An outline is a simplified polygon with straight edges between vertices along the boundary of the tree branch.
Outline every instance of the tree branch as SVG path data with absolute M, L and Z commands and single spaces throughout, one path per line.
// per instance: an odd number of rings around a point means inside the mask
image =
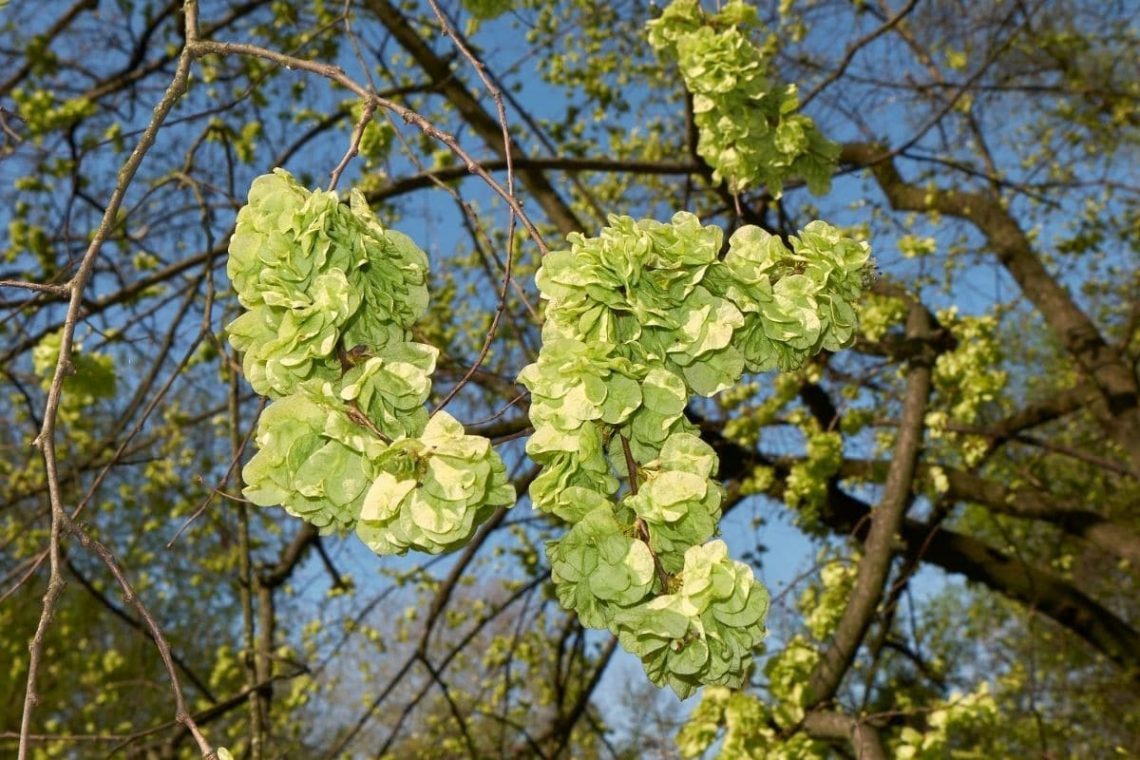
M 976 538 L 908 519 L 900 526 L 906 553 L 950 573 L 963 575 L 999 594 L 1044 614 L 1106 656 L 1135 680 L 1140 680 L 1140 634 L 1120 617 L 1054 574 L 1023 563 Z M 713 426 L 703 425 L 702 436 L 717 452 L 721 462 L 720 473 L 724 480 L 739 480 L 750 474 L 756 465 L 774 466 L 777 476 L 767 494 L 775 498 L 781 498 L 788 467 L 726 439 Z M 865 537 L 871 506 L 843 491 L 835 481 L 828 486 L 827 501 L 820 520 L 837 534 Z
M 811 706 L 824 704 L 833 698 L 867 631 L 883 593 L 893 554 L 892 546 L 911 498 L 911 487 L 923 438 L 924 419 L 931 388 L 932 368 L 935 356 L 931 349 L 912 358 L 908 372 L 902 420 L 882 499 L 871 515 L 871 526 L 864 544 L 864 554 L 859 564 L 853 590 L 831 641 L 809 679 Z M 931 327 L 924 308 L 914 303 L 909 312 L 906 337 L 920 341 L 929 337 Z
M 969 221 L 983 234 L 1000 262 L 1018 284 L 1024 294 L 1036 307 L 1059 341 L 1096 386 L 1106 402 L 1107 409 L 1099 415 L 1104 427 L 1129 456 L 1134 470 L 1140 471 L 1140 384 L 1125 358 L 1104 340 L 1097 328 L 1071 297 L 1063 285 L 1050 274 L 1034 251 L 1029 239 L 1005 208 L 1003 200 L 992 192 L 953 190 L 910 184 L 904 181 L 888 152 L 881 146 L 864 143 L 852 143 L 843 146 L 841 161 L 869 169 L 893 208 L 900 211 L 935 212 Z
M 850 744 L 857 760 L 885 760 L 888 756 L 877 729 L 867 723 L 841 713 L 815 710 L 806 714 L 803 723 L 804 730 L 813 738 L 835 742 L 846 742 Z
M 376 15 L 393 36 L 432 80 L 438 84 L 440 92 L 453 104 L 460 115 L 493 152 L 505 159 L 502 128 L 498 120 L 483 108 L 452 71 L 448 60 L 436 54 L 415 30 L 401 12 L 386 0 L 365 0 L 364 6 Z M 575 213 L 561 197 L 541 171 L 518 165 L 518 177 L 533 195 L 551 221 L 563 235 L 585 229 Z
M 530 158 L 523 156 L 516 151 L 512 156 L 512 164 L 516 170 L 557 171 L 576 173 L 592 171 L 612 173 L 623 173 L 653 175 L 677 175 L 704 174 L 708 171 L 703 166 L 687 161 L 645 161 L 602 158 L 557 157 L 543 158 L 538 157 Z M 385 187 L 365 193 L 370 203 L 376 203 L 444 182 L 461 179 L 471 175 L 465 166 L 448 166 L 396 180 Z M 488 172 L 504 171 L 507 167 L 507 160 L 503 158 L 483 160 L 479 164 Z
M 1035 489 L 1023 488 L 1014 489 L 961 470 L 943 468 L 949 484 L 948 497 L 980 504 L 993 512 L 1020 518 L 1044 521 L 1055 525 L 1067 533 L 1085 539 L 1117 557 L 1128 560 L 1135 567 L 1140 567 L 1140 534 L 1096 511 L 1057 503 L 1049 494 Z

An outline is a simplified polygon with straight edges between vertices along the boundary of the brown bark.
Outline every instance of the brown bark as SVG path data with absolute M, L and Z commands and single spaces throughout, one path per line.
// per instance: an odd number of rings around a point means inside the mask
M 1127 560 L 1140 568 L 1140 534 L 1134 529 L 1092 509 L 1059 502 L 1049 493 L 1033 488 L 1011 488 L 989 479 L 959 469 L 940 467 L 949 485 L 944 497 L 957 501 L 966 501 L 980 505 L 992 512 L 1022 519 L 1035 520 L 1050 523 L 1072 536 L 1083 539 L 1116 557 Z M 887 464 L 879 461 L 847 460 L 840 471 L 840 477 L 868 477 L 875 480 L 881 479 Z M 919 473 L 925 477 L 931 470 L 931 465 L 919 465 Z
M 1085 539 L 1117 557 L 1128 560 L 1133 566 L 1140 567 L 1140 534 L 1091 509 L 1059 504 L 1048 494 L 1035 489 L 1011 489 L 1000 484 L 960 470 L 943 469 L 949 482 L 948 497 L 979 503 L 994 512 L 1020 518 L 1039 520 L 1054 524 L 1069 534 Z
M 889 572 L 893 554 L 892 546 L 906 510 L 912 500 L 911 487 L 923 439 L 924 419 L 930 393 L 934 351 L 928 350 L 916 355 L 910 362 L 900 428 L 881 501 L 873 511 L 853 589 L 836 630 L 809 680 L 809 698 L 813 706 L 828 702 L 834 697 L 860 646 L 877 610 Z M 929 337 L 931 326 L 924 307 L 915 303 L 908 312 L 907 339 L 922 341 Z
M 891 205 L 897 211 L 935 212 L 968 221 L 985 236 L 988 246 L 1036 308 L 1062 345 L 1103 397 L 1105 406 L 1098 416 L 1109 435 L 1126 453 L 1134 471 L 1140 472 L 1140 383 L 1125 358 L 1117 349 L 1106 342 L 1095 325 L 1076 303 L 1062 284 L 1050 274 L 1033 248 L 1028 237 L 1006 209 L 1002 198 L 989 191 L 971 191 L 936 188 L 906 183 L 886 149 L 876 144 L 854 143 L 843 146 L 841 161 L 868 168 Z
M 1136 680 L 1140 680 L 1140 634 L 1124 620 L 1053 573 L 1021 562 L 978 539 L 951 530 L 939 528 L 908 520 L 900 527 L 905 554 L 953 574 L 959 574 L 1052 619 L 1104 655 Z M 768 495 L 780 497 L 783 479 L 787 474 L 786 468 L 724 438 L 706 425 L 701 434 L 719 454 L 721 479 L 737 480 L 747 476 L 757 464 L 776 465 L 778 480 Z M 835 533 L 865 536 L 872 507 L 832 483 L 828 490 L 828 501 L 820 519 Z
M 805 716 L 803 725 L 808 734 L 814 738 L 828 741 L 849 743 L 857 760 L 885 760 L 888 756 L 879 734 L 876 728 L 855 718 L 837 712 L 813 711 Z

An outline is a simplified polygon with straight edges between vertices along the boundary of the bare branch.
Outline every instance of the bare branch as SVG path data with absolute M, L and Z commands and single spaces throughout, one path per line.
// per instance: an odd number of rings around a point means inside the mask
M 168 669 L 178 711 L 177 719 L 190 729 L 204 758 L 214 751 L 198 730 L 185 706 L 173 663 L 160 631 L 143 604 L 136 599 L 123 573 L 106 548 L 73 525 L 65 512 L 60 489 L 55 447 L 55 427 L 65 377 L 72 372 L 70 355 L 84 290 L 91 277 L 99 251 L 109 235 L 128 188 L 144 158 L 152 146 L 165 119 L 186 90 L 192 58 L 190 51 L 197 37 L 197 0 L 185 0 L 185 43 L 174 78 L 155 109 L 151 120 L 135 148 L 123 166 L 102 218 L 75 274 L 68 284 L 71 294 L 60 344 L 60 351 L 48 395 L 41 429 L 36 441 L 43 454 L 48 480 L 51 509 L 51 529 L 49 549 L 50 576 L 39 622 L 29 646 L 30 654 L 17 760 L 26 760 L 29 749 L 28 740 L 33 710 L 38 701 L 36 686 L 45 635 L 63 588 L 61 569 L 61 544 L 65 528 L 80 537 L 81 543 L 95 550 L 112 571 L 132 600 L 151 633 Z
M 924 418 L 930 393 L 934 353 L 930 351 L 910 359 L 902 420 L 882 498 L 872 515 L 872 523 L 864 544 L 864 554 L 859 564 L 854 587 L 832 639 L 809 680 L 811 705 L 821 705 L 831 700 L 850 666 L 868 628 L 881 598 L 893 555 L 893 544 L 911 500 L 911 487 L 923 438 Z M 916 340 L 927 338 L 931 328 L 925 309 L 915 304 L 910 310 L 907 326 L 907 336 Z

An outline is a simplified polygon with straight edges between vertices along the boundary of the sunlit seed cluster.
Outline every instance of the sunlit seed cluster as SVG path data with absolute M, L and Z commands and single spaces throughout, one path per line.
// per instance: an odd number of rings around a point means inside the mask
M 792 177 L 803 178 L 811 191 L 819 195 L 828 191 L 840 147 L 822 136 L 809 117 L 796 113 L 800 103 L 795 85 L 780 85 L 768 78 L 768 56 L 750 40 L 743 28 L 755 22 L 755 9 L 741 2 L 729 2 L 721 12 L 707 17 L 698 0 L 676 0 L 666 7 L 660 17 L 648 23 L 648 40 L 661 57 L 676 61 L 692 100 L 693 119 L 698 130 L 697 152 L 713 168 L 715 181 L 725 180 L 734 194 L 764 185 L 775 198 L 781 195 L 785 181 Z
M 256 437 L 258 452 L 243 469 L 246 498 L 261 506 L 280 505 L 326 532 L 355 529 L 362 541 L 379 554 L 404 553 L 410 548 L 438 554 L 464 544 L 496 507 L 511 505 L 516 498 L 502 462 L 485 438 L 465 434 L 461 425 L 442 410 L 430 418 L 425 408 L 438 353 L 433 347 L 411 341 L 411 328 L 427 307 L 427 257 L 406 235 L 381 227 L 358 192 L 344 206 L 332 192 L 309 192 L 282 170 L 255 179 L 231 242 L 228 273 L 246 311 L 227 327 L 232 345 L 244 354 L 245 375 L 255 390 L 274 399 L 260 417 Z
M 849 345 L 856 331 L 854 305 L 869 258 L 868 245 L 846 238 L 825 222 L 812 222 L 789 247 L 757 227 L 743 227 L 733 235 L 722 260 L 722 231 L 682 211 L 668 223 L 614 216 L 597 237 L 570 235 L 568 249 L 548 254 L 536 276 L 546 306 L 542 348 L 536 362 L 523 369 L 519 379 L 531 392 L 530 416 L 535 429 L 526 450 L 544 468 L 529 490 L 534 506 L 572 524 L 568 534 L 547 546 L 558 599 L 588 626 L 612 630 L 627 650 L 641 657 L 651 679 L 685 697 L 702 684 L 742 685 L 754 649 L 763 639 L 768 596 L 747 565 L 729 559 L 724 543 L 715 539 L 725 491 L 715 479 L 718 457 L 683 414 L 691 396 L 712 396 L 735 385 L 745 371 L 798 367 L 819 350 Z

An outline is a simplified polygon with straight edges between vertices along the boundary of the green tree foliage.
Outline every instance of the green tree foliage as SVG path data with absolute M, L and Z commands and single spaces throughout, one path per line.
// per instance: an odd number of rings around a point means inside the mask
M 1140 520 L 1140 238 L 1137 32 L 1127 3 L 786 0 L 778 2 L 460 0 L 0 2 L 0 410 L 0 753 L 7 757 L 773 758 L 1118 757 L 1140 746 Z
M 741 192 L 762 183 L 775 198 L 780 197 L 786 175 L 793 175 L 805 180 L 813 193 L 822 194 L 828 191 L 840 146 L 822 137 L 810 117 L 796 113 L 799 103 L 796 85 L 778 86 L 768 78 L 768 52 L 749 39 L 749 31 L 759 25 L 754 6 L 734 0 L 714 15 L 706 17 L 698 0 L 670 3 L 659 17 L 648 24 L 649 41 L 658 54 L 675 61 L 692 98 L 692 118 L 700 133 L 696 152 L 714 169 L 713 182 L 725 179 L 731 192 Z M 775 48 L 778 42 L 772 39 L 769 47 Z
M 727 559 L 724 542 L 707 542 L 717 531 L 724 491 L 714 478 L 718 457 L 683 413 L 691 395 L 712 396 L 735 385 L 745 369 L 795 368 L 822 348 L 838 349 L 853 338 L 861 275 L 868 260 L 867 244 L 845 238 L 824 222 L 814 221 L 793 243 L 794 254 L 764 230 L 746 225 L 733 234 L 722 262 L 722 233 L 717 227 L 703 227 L 692 213 L 678 212 L 669 224 L 614 216 L 598 238 L 569 235 L 570 250 L 549 253 L 535 276 L 546 304 L 542 346 L 537 362 L 524 368 L 518 380 L 531 391 L 530 417 L 534 428 L 526 452 L 544 468 L 530 490 L 533 505 L 573 524 L 566 538 L 549 544 L 552 578 L 563 606 L 578 612 L 585 626 L 610 629 L 628 651 L 641 657 L 650 678 L 687 698 L 699 684 L 741 685 L 753 651 L 762 642 L 768 597 L 747 566 Z M 615 500 L 619 484 L 615 472 L 629 484 L 623 498 Z
M 385 231 L 371 215 L 361 194 L 353 193 L 350 210 L 341 208 L 335 193 L 307 193 L 284 171 L 255 179 L 231 240 L 228 273 L 246 312 L 226 327 L 232 346 L 243 354 L 243 371 L 256 391 L 279 398 L 259 417 L 256 441 L 259 450 L 243 470 L 244 495 L 257 505 L 282 507 L 326 532 L 356 528 L 361 539 L 378 554 L 403 553 L 410 547 L 433 554 L 462 546 L 496 506 L 508 506 L 516 500 L 503 463 L 485 438 L 465 435 L 463 427 L 444 411 L 430 419 L 425 407 L 439 350 L 409 340 L 411 327 L 427 308 L 426 255 L 401 233 Z

